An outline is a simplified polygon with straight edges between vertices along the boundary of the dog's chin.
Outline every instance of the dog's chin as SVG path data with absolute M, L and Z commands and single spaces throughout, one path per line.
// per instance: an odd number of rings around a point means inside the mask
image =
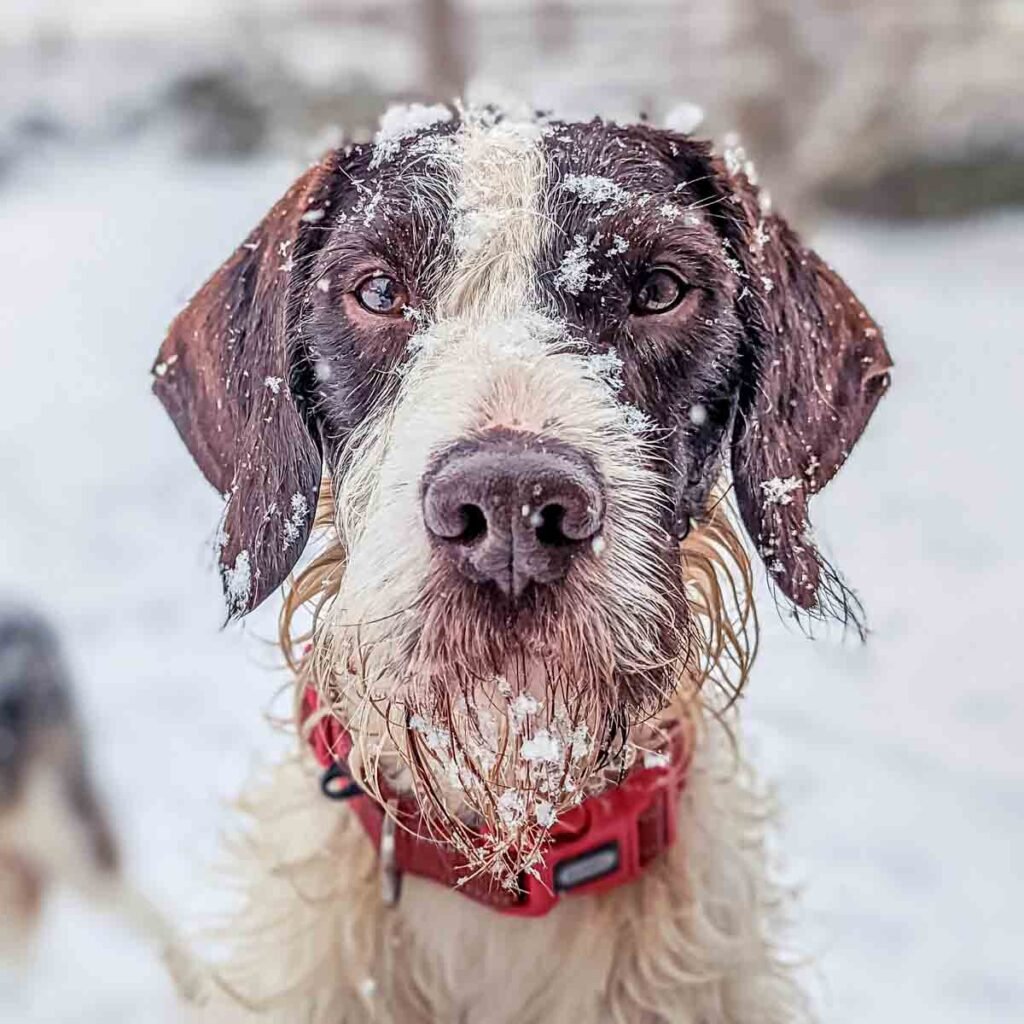
M 655 609 L 619 607 L 597 572 L 575 568 L 556 586 L 530 586 L 514 601 L 493 586 L 474 583 L 443 562 L 434 566 L 417 607 L 417 630 L 408 638 L 405 661 L 410 679 L 442 703 L 460 695 L 475 706 L 477 691 L 503 681 L 514 695 L 528 694 L 537 699 L 588 705 L 602 721 L 617 723 L 617 728 L 655 713 L 671 698 L 681 665 L 688 656 L 691 640 L 687 611 L 680 589 L 670 575 L 660 613 Z M 642 636 L 650 639 L 642 654 L 634 643 L 623 643 Z
M 517 877 L 538 854 L 557 815 L 621 776 L 636 755 L 636 727 L 669 700 L 677 685 L 680 661 L 686 654 L 685 635 L 674 621 L 658 632 L 666 642 L 642 664 L 623 656 L 608 609 L 600 607 L 584 575 L 559 587 L 529 589 L 519 601 L 511 602 L 500 593 L 468 582 L 443 569 L 436 573 L 419 604 L 419 629 L 408 649 L 403 682 L 389 716 L 401 715 L 407 723 L 408 761 L 418 798 L 431 806 L 445 839 L 461 838 L 480 866 Z
M 619 636 L 631 626 L 623 610 L 617 622 L 592 580 L 581 573 L 556 587 L 530 589 L 513 603 L 499 592 L 469 581 L 448 568 L 437 566 L 415 607 L 415 625 L 358 660 L 365 699 L 350 725 L 363 734 L 371 764 L 400 763 L 400 776 L 440 835 L 466 852 L 469 863 L 509 878 L 518 876 L 537 856 L 557 815 L 620 777 L 636 754 L 636 729 L 671 698 L 688 651 L 685 610 L 678 610 L 654 631 L 649 617 L 631 632 L 659 637 L 661 643 L 641 660 L 620 648 Z

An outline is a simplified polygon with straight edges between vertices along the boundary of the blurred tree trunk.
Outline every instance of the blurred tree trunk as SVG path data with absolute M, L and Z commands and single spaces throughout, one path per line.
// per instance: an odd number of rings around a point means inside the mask
M 796 204 L 807 199 L 798 180 L 801 170 L 794 160 L 795 150 L 806 120 L 818 101 L 825 73 L 807 47 L 799 31 L 798 20 L 808 15 L 805 4 L 786 0 L 741 0 L 737 10 L 733 50 L 742 72 L 734 112 L 735 124 L 748 151 L 764 174 L 771 191 L 778 191 L 791 215 L 799 217 Z
M 553 55 L 566 51 L 571 40 L 573 12 L 566 0 L 538 0 L 536 7 L 536 19 L 538 39 L 541 51 L 548 55 Z
M 462 16 L 455 3 L 450 0 L 420 0 L 425 60 L 425 90 L 429 97 L 436 100 L 449 101 L 461 93 L 465 83 L 466 74 L 462 35 Z

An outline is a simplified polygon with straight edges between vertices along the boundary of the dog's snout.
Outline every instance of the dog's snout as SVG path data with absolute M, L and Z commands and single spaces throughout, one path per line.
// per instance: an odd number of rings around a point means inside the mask
M 604 513 L 604 496 L 599 476 L 588 460 L 568 446 L 528 437 L 502 435 L 457 445 L 428 473 L 423 490 L 424 523 L 440 552 L 473 581 L 495 583 L 504 594 L 518 598 L 530 583 L 549 584 L 563 578 L 573 557 L 601 531 Z

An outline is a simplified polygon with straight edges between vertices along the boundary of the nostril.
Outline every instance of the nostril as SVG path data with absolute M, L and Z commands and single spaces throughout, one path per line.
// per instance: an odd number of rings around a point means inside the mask
M 440 481 L 427 489 L 423 503 L 423 515 L 428 532 L 436 539 L 456 547 L 473 545 L 488 533 L 487 513 L 482 505 L 472 500 L 465 500 L 461 483 Z
M 461 532 L 449 539 L 462 544 L 470 544 L 482 538 L 487 533 L 487 521 L 486 516 L 482 508 L 475 504 L 467 503 L 459 506 L 458 513 L 463 524 Z
M 535 536 L 542 545 L 554 547 L 563 546 L 573 542 L 564 534 L 563 527 L 566 511 L 562 504 L 549 503 L 537 512 L 531 520 L 531 525 L 535 525 Z

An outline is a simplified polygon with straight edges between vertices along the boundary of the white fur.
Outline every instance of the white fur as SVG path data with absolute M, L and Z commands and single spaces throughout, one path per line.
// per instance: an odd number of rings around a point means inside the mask
M 320 797 L 308 755 L 282 765 L 247 807 L 254 824 L 236 865 L 246 909 L 227 928 L 233 955 L 219 976 L 224 999 L 209 1019 L 323 1022 L 514 1024 L 584 1021 L 600 1024 L 777 1024 L 805 1019 L 805 1006 L 771 939 L 781 894 L 770 882 L 763 855 L 764 803 L 715 725 L 702 732 L 688 787 L 680 802 L 680 841 L 639 880 L 604 897 L 569 897 L 545 919 L 508 919 L 434 883 L 408 878 L 394 911 L 380 903 L 375 852 L 351 812 Z M 657 480 L 644 466 L 645 438 L 617 395 L 622 382 L 613 357 L 586 358 L 568 327 L 544 307 L 534 280 L 536 257 L 546 239 L 541 126 L 530 120 L 506 122 L 470 110 L 457 134 L 423 150 L 447 164 L 456 181 L 454 240 L 458 258 L 440 287 L 435 308 L 418 313 L 410 358 L 390 397 L 351 438 L 334 490 L 338 537 L 348 559 L 339 592 L 318 626 L 316 653 L 333 682 L 324 692 L 358 740 L 349 766 L 372 777 L 378 766 L 390 771 L 393 786 L 409 782 L 377 704 L 401 699 L 411 671 L 403 642 L 413 635 L 432 556 L 419 502 L 420 481 L 436 453 L 478 431 L 501 426 L 570 444 L 590 458 L 606 482 L 607 506 L 593 576 L 592 613 L 605 617 L 618 666 L 649 666 L 661 650 L 655 624 L 669 615 L 653 546 L 660 514 Z M 541 706 L 540 693 L 512 692 L 502 677 L 494 689 L 509 698 L 508 731 L 515 736 L 525 720 L 539 729 L 516 747 L 533 765 L 564 754 L 566 744 L 548 728 L 558 709 Z M 567 793 L 545 794 L 545 799 L 516 810 L 546 824 Z M 444 744 L 436 725 L 416 716 L 409 725 L 430 747 Z
M 310 766 L 293 760 L 281 766 L 248 806 L 255 819 L 235 875 L 245 898 L 245 911 L 230 925 L 235 957 L 221 974 L 223 998 L 211 1006 L 209 1021 L 230 1022 L 429 1024 L 445 1020 L 481 1024 L 560 1024 L 577 1020 L 595 1024 L 789 1024 L 809 1018 L 791 966 L 773 943 L 772 931 L 785 906 L 786 895 L 769 880 L 763 847 L 766 805 L 744 766 L 736 763 L 723 734 L 705 735 L 680 806 L 680 842 L 635 883 L 602 897 L 566 897 L 548 917 L 530 920 L 504 917 L 434 883 L 406 877 L 399 905 L 391 911 L 380 904 L 374 854 L 353 814 L 320 798 Z
M 434 454 L 474 432 L 501 426 L 563 441 L 591 457 L 606 481 L 609 498 L 601 547 L 603 563 L 600 603 L 609 619 L 622 663 L 645 665 L 655 656 L 654 613 L 638 621 L 636 608 L 656 612 L 662 599 L 657 579 L 651 577 L 649 540 L 658 512 L 659 494 L 654 476 L 640 467 L 644 441 L 635 432 L 631 411 L 616 400 L 621 379 L 609 378 L 599 360 L 581 355 L 566 325 L 542 311 L 534 283 L 535 261 L 548 226 L 542 211 L 544 169 L 536 121 L 499 121 L 486 114 L 467 112 L 462 129 L 442 153 L 456 179 L 454 235 L 459 255 L 430 317 L 422 317 L 411 347 L 414 354 L 391 401 L 385 402 L 350 442 L 335 493 L 340 540 L 349 554 L 344 581 L 325 628 L 338 647 L 340 671 L 351 649 L 354 624 L 358 624 L 358 643 L 396 646 L 415 624 L 415 605 L 425 582 L 431 555 L 418 500 L 419 483 Z M 402 678 L 375 678 L 368 684 L 364 672 L 351 697 L 392 696 Z M 366 733 L 371 724 L 351 702 L 344 713 Z

